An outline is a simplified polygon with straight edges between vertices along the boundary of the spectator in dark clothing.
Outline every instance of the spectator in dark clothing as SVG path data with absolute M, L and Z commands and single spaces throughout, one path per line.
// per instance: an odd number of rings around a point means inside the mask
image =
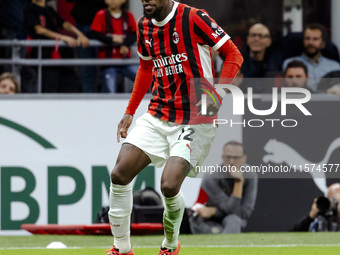
M 25 22 L 28 33 L 32 39 L 56 39 L 56 48 L 44 47 L 42 51 L 42 58 L 63 58 L 72 56 L 72 50 L 66 47 L 58 49 L 57 44 L 59 39 L 67 43 L 71 47 L 79 46 L 86 47 L 89 45 L 89 40 L 84 34 L 71 24 L 69 22 L 65 21 L 58 15 L 54 9 L 46 6 L 46 0 L 32 0 L 32 3 L 27 6 L 25 10 Z M 56 67 L 44 67 L 42 71 L 42 92 L 50 93 L 65 92 L 80 92 L 80 85 L 76 73 L 72 67 Z M 62 28 L 78 37 L 76 39 L 70 36 L 59 34 L 58 30 Z M 32 51 L 32 57 L 37 57 L 37 50 L 35 47 Z
M 27 5 L 32 1 L 29 0 L 2 0 L 0 3 L 0 29 L 1 35 L 10 35 L 10 37 L 2 37 L 2 39 L 19 39 L 21 40 L 26 39 L 26 32 L 24 24 L 24 10 Z
M 206 234 L 229 233 L 239 233 L 245 227 L 250 216 L 254 209 L 256 198 L 258 181 L 256 173 L 242 173 L 241 168 L 246 165 L 246 161 L 247 157 L 243 145 L 235 141 L 231 141 L 224 146 L 222 155 L 223 163 L 221 166 L 225 170 L 213 174 L 213 178 L 210 177 L 212 173 L 209 173 L 209 177 L 203 179 L 202 184 L 198 198 L 192 209 L 194 211 L 193 215 L 189 218 L 191 230 L 193 234 Z
M 87 34 L 90 30 L 91 25 L 96 13 L 100 10 L 106 7 L 104 0 L 67 0 L 67 2 L 71 2 L 75 3 L 75 4 L 71 12 L 71 14 L 75 20 L 76 26 L 82 33 Z M 82 85 L 82 92 L 87 93 L 92 93 L 97 92 L 96 77 L 96 70 L 97 70 L 95 66 L 80 66 L 79 68 L 81 81 Z M 91 47 L 86 48 L 82 48 L 78 47 L 76 50 L 77 57 L 86 59 L 95 58 L 96 54 L 95 48 Z
M 318 223 L 320 222 L 319 216 L 324 214 L 319 207 L 317 198 L 315 198 L 311 207 L 311 209 L 309 213 L 304 216 L 301 220 L 296 223 L 292 229 L 292 231 L 325 231 L 324 226 L 322 226 L 322 229 L 318 229 L 319 225 L 318 227 Z M 340 183 L 335 183 L 328 187 L 328 192 L 327 197 L 331 200 L 335 201 L 334 207 L 337 212 L 335 214 L 335 222 L 333 229 L 328 229 L 328 231 L 332 230 L 333 231 L 340 231 Z M 324 218 L 322 215 L 320 219 Z
M 242 53 L 244 60 L 244 62 L 241 68 L 241 72 L 244 74 L 244 78 L 253 78 L 274 77 L 278 74 L 281 70 L 282 59 L 280 53 L 274 53 L 272 47 L 271 48 L 272 42 L 271 35 L 269 29 L 264 24 L 258 23 L 250 27 L 247 39 L 247 50 Z M 247 87 L 252 86 L 255 93 L 259 93 L 266 92 L 261 82 L 258 84 L 253 80 L 250 82 L 245 79 L 241 85 L 241 89 L 246 90 Z
M 24 11 L 27 5 L 31 3 L 31 0 L 0 0 L 0 40 L 12 40 L 16 39 L 21 40 L 27 40 L 27 33 L 25 28 L 24 17 Z M 37 82 L 35 68 L 30 66 L 22 66 L 20 71 L 21 73 L 21 92 L 26 93 L 32 93 L 36 92 L 36 86 Z M 0 58 L 11 58 L 12 54 L 12 47 L 0 47 Z M 0 68 L 0 72 L 9 72 L 13 71 L 11 65 L 2 65 Z M 27 49 L 25 47 L 21 47 L 20 54 L 21 58 L 25 58 L 27 53 Z
M 24 10 L 27 5 L 32 1 L 28 0 L 0 0 L 0 40 L 11 40 L 18 39 L 22 40 L 26 39 L 26 32 L 24 24 Z M 12 51 L 11 47 L 0 47 L 0 58 L 11 58 Z M 11 72 L 11 65 L 0 65 L 0 73 L 5 72 Z M 25 50 L 22 50 L 21 55 L 24 56 L 25 54 Z
M 96 15 L 91 26 L 91 30 L 88 37 L 99 40 L 113 47 L 100 48 L 98 55 L 98 58 L 115 58 L 122 59 L 131 57 L 130 46 L 136 42 L 136 22 L 132 13 L 124 9 L 125 1 L 119 3 L 113 0 L 105 0 L 108 6 L 108 8 L 99 11 Z M 101 70 L 102 82 L 102 92 L 114 93 L 118 92 L 117 76 L 119 73 L 133 81 L 134 81 L 138 69 L 138 65 L 124 65 L 120 66 L 103 67 Z

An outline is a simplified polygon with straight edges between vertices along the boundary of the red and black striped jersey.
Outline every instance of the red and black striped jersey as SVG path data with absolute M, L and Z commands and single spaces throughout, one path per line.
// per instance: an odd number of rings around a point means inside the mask
M 139 19 L 138 24 L 137 35 L 138 55 L 144 60 L 154 61 L 152 91 L 153 97 L 150 102 L 148 112 L 154 116 L 164 120 L 180 124 L 193 124 L 193 108 L 200 99 L 201 93 L 196 93 L 195 88 L 192 84 L 192 78 L 214 78 L 214 70 L 211 49 L 218 50 L 230 38 L 204 10 L 201 10 L 173 1 L 173 7 L 171 12 L 163 21 L 159 22 L 154 19 L 149 19 L 144 16 Z

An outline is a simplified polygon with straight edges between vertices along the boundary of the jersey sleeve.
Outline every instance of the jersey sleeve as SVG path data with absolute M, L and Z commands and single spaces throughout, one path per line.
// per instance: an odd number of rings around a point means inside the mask
M 147 50 L 145 43 L 146 38 L 144 38 L 143 33 L 144 28 L 143 25 L 143 18 L 141 18 L 138 20 L 137 27 L 137 52 L 140 58 L 145 61 L 149 60 L 153 59 L 152 58 Z
M 92 22 L 91 26 L 91 30 L 95 31 L 99 33 L 105 33 L 105 14 L 104 10 L 101 10 L 97 12 Z
M 197 10 L 195 14 L 193 15 L 194 29 L 195 34 L 198 38 L 198 42 L 200 43 L 209 45 L 212 48 L 217 51 L 222 45 L 230 39 L 230 36 L 216 23 L 214 19 L 213 19 L 203 10 Z

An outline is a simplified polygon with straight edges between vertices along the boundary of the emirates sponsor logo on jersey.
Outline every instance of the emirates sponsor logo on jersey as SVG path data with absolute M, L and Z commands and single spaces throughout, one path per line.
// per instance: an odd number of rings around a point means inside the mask
M 188 60 L 187 54 L 185 53 L 181 53 L 183 54 L 176 54 L 178 55 L 172 54 L 171 56 L 167 56 L 155 59 L 153 59 L 154 67 L 157 68 L 161 68 L 170 65 L 178 64 L 184 62 Z
M 182 62 L 184 62 L 188 60 L 187 54 L 185 53 L 181 53 L 183 54 L 172 54 L 171 56 L 167 56 L 155 59 L 153 59 L 154 66 L 156 71 L 157 71 L 157 77 L 162 77 L 165 75 L 167 76 L 177 74 L 184 73 Z

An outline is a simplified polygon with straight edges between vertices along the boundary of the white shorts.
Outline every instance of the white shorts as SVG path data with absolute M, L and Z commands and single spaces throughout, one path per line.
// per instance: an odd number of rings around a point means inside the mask
M 144 115 L 137 119 L 136 124 L 130 132 L 124 142 L 132 144 L 141 149 L 150 159 L 153 164 L 157 167 L 162 167 L 170 156 L 177 156 L 183 158 L 191 164 L 192 168 L 188 176 L 194 177 L 198 174 L 194 170 L 195 167 L 201 165 L 204 161 L 208 154 L 212 143 L 216 135 L 217 129 L 213 124 L 181 125 L 166 121 L 161 120 L 147 113 L 144 114 Z

